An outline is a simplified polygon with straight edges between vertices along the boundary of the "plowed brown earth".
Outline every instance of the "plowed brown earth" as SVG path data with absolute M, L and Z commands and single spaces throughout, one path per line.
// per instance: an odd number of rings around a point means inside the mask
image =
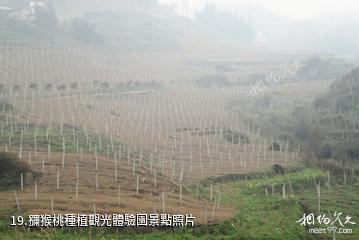
M 47 153 L 38 155 L 32 157 L 31 164 L 32 169 L 38 172 L 42 172 L 42 158 L 44 158 L 44 171 L 41 177 L 36 181 L 37 187 L 37 200 L 35 200 L 35 180 L 29 179 L 22 191 L 18 189 L 17 194 L 22 215 L 35 214 L 60 214 L 73 213 L 77 214 L 88 213 L 111 214 L 115 213 L 130 214 L 143 213 L 192 214 L 196 217 L 195 224 L 210 222 L 231 218 L 234 212 L 232 208 L 220 204 L 218 209 L 217 203 L 197 199 L 189 193 L 184 190 L 181 202 L 179 186 L 171 182 L 165 177 L 157 174 L 155 187 L 154 173 L 144 167 L 137 167 L 133 176 L 133 166 L 128 164 L 126 159 L 118 160 L 118 180 L 116 184 L 114 160 L 98 157 L 98 171 L 96 171 L 96 160 L 94 155 L 83 155 L 82 160 L 80 154 L 67 154 L 65 158 L 65 165 L 62 169 L 62 154 L 52 154 L 49 160 Z M 0 209 L 4 211 L 17 208 L 14 191 L 1 192 Z M 78 199 L 76 199 L 76 164 L 77 160 L 79 165 L 78 192 Z M 139 179 L 139 185 L 138 196 L 136 189 L 137 175 Z M 57 189 L 57 170 L 59 174 L 59 189 Z M 96 172 L 98 176 L 98 191 L 96 191 Z M 23 159 L 28 159 L 29 153 L 24 153 Z M 164 200 L 165 208 L 163 210 L 162 193 L 164 193 Z M 53 199 L 53 212 L 51 205 L 51 199 Z M 213 216 L 213 206 L 215 206 L 214 216 Z M 119 186 L 121 190 L 119 198 Z

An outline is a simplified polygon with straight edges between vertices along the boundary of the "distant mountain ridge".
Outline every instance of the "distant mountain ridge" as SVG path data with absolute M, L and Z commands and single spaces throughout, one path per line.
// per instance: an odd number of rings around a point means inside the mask
M 20 41 L 43 41 L 63 43 L 73 42 L 110 44 L 125 49 L 142 51 L 143 50 L 155 50 L 176 51 L 185 48 L 190 52 L 194 49 L 207 53 L 218 48 L 218 53 L 225 49 L 232 53 L 237 47 L 252 51 L 257 51 L 254 46 L 250 46 L 240 33 L 248 30 L 243 26 L 236 29 L 236 23 L 242 23 L 231 17 L 223 21 L 229 24 L 227 28 L 221 28 L 221 16 L 215 24 L 208 24 L 204 21 L 186 18 L 176 15 L 173 10 L 152 0 L 131 0 L 113 1 L 109 0 L 101 1 L 70 1 L 66 0 L 50 1 L 35 1 L 21 0 L 9 1 L 1 0 L 1 5 L 12 9 L 1 16 L 0 31 L 7 34 L 1 34 L 0 39 Z M 215 16 L 220 13 L 212 12 Z M 92 38 L 88 42 L 86 38 Z
M 224 46 L 229 49 L 237 47 L 254 50 L 270 49 L 277 52 L 291 51 L 296 52 L 313 52 L 317 54 L 326 53 L 354 57 L 359 56 L 359 17 L 354 15 L 338 16 L 324 16 L 320 18 L 306 21 L 292 21 L 274 14 L 255 4 L 244 3 L 232 11 L 220 10 L 208 4 L 202 11 L 197 12 L 194 19 L 178 16 L 173 8 L 159 4 L 156 0 L 93 0 L 89 1 L 81 0 L 0 0 L 0 23 L 1 39 L 26 40 L 39 40 L 43 39 L 64 41 L 73 41 L 73 36 L 68 36 L 68 30 L 64 31 L 59 29 L 67 24 L 70 18 L 77 17 L 84 21 L 79 25 L 85 26 L 86 31 L 90 31 L 92 37 L 97 31 L 104 43 L 112 43 L 131 49 L 153 49 L 177 50 L 186 45 L 192 48 L 203 47 L 210 43 L 207 48 L 215 51 L 215 46 Z M 41 9 L 42 2 L 48 6 L 47 10 Z M 38 3 L 37 10 L 33 10 L 35 4 Z M 76 30 L 82 30 L 81 26 L 77 26 Z M 56 15 L 57 21 L 50 14 Z M 39 19 L 46 19 L 35 23 Z

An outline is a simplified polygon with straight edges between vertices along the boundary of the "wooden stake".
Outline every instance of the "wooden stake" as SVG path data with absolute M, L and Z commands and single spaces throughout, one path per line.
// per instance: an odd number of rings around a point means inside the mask
M 16 190 L 14 192 L 17 206 L 19 212 L 21 212 L 21 211 L 18 198 Z
M 119 185 L 118 192 L 118 205 L 121 205 L 121 188 Z
M 282 187 L 282 198 L 286 200 L 286 191 L 285 182 Z
M 60 174 L 59 176 L 59 171 L 57 168 L 57 190 L 59 190 L 59 182 Z
M 346 172 L 347 171 L 343 170 L 344 183 L 346 186 L 347 183 L 346 176 Z
M 49 139 L 48 146 L 48 158 L 50 161 L 51 157 L 51 139 Z
M 62 160 L 62 168 L 64 168 L 65 164 L 65 150 L 66 152 L 65 147 L 65 139 L 63 136 L 63 145 Z
M 118 174 L 117 163 L 116 152 L 115 154 L 115 165 L 114 163 L 115 167 L 115 183 L 119 182 L 118 181 Z
M 291 197 L 293 198 L 294 197 L 294 193 L 291 182 L 289 180 L 289 185 L 291 193 Z
M 265 188 L 265 192 L 267 199 L 268 200 L 269 200 L 268 191 L 266 186 Z
M 318 203 L 318 212 L 320 215 L 320 181 L 317 185 L 317 189 Z
M 180 184 L 179 189 L 180 187 L 179 191 L 180 189 L 180 203 L 182 203 L 182 184 Z
M 95 167 L 96 173 L 98 170 L 98 159 L 97 150 L 97 146 L 95 146 Z
M 133 176 L 135 176 L 135 172 L 136 166 L 135 159 L 133 159 L 133 165 L 132 170 Z
M 199 181 L 197 184 L 197 192 L 196 190 L 197 201 L 199 198 L 199 188 L 200 190 Z
M 42 173 L 44 173 L 45 169 L 44 162 L 44 160 L 45 162 L 44 157 L 42 157 Z
M 54 214 L 54 204 L 53 197 L 51 197 L 51 209 L 53 216 Z
M 20 176 L 21 180 L 21 188 L 22 192 L 24 188 L 24 182 L 23 181 L 24 177 L 23 179 L 23 174 L 22 172 Z
M 37 199 L 37 181 L 35 181 L 34 185 L 35 183 L 34 188 L 35 201 L 37 201 L 38 197 Z
M 156 177 L 157 173 L 156 175 L 156 169 L 154 169 L 154 187 L 157 188 L 157 175 Z
M 136 182 L 136 195 L 139 196 L 139 175 L 137 175 Z
M 214 200 L 213 199 L 213 184 L 211 184 L 210 187 L 210 201 Z
M 98 174 L 96 171 L 96 191 L 97 193 L 99 189 L 98 180 Z
M 164 213 L 166 209 L 165 206 L 165 194 L 163 191 L 161 195 L 162 197 L 162 212 Z
M 79 187 L 78 180 L 76 180 L 76 201 L 78 201 L 78 193 Z
M 76 163 L 76 178 L 78 181 L 79 177 L 79 162 L 77 158 Z

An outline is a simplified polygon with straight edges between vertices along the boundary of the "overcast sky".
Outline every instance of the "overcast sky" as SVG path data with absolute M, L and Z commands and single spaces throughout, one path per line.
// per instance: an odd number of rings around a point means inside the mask
M 291 19 L 304 20 L 322 16 L 323 15 L 328 15 L 347 14 L 347 13 L 359 15 L 359 0 L 157 0 L 161 3 L 166 4 L 171 4 L 175 6 L 178 13 L 182 15 L 187 15 L 191 16 L 195 12 L 201 9 L 206 1 L 212 1 L 218 8 L 234 10 L 240 4 L 244 2 L 248 2 L 260 5 L 266 9 L 274 13 Z

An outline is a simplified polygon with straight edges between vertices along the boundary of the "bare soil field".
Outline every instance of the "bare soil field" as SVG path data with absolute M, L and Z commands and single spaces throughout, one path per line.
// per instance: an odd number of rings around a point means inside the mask
M 36 171 L 41 173 L 41 177 L 37 180 L 29 179 L 23 189 L 16 192 L 21 213 L 25 215 L 32 214 L 61 214 L 70 213 L 79 214 L 86 213 L 113 214 L 118 213 L 129 214 L 144 213 L 191 214 L 196 217 L 196 223 L 207 223 L 233 217 L 233 208 L 220 204 L 215 204 L 203 199 L 197 199 L 183 189 L 183 194 L 181 197 L 179 187 L 160 174 L 155 177 L 147 168 L 137 168 L 133 176 L 132 166 L 128 165 L 126 160 L 118 160 L 117 173 L 114 166 L 114 160 L 98 157 L 98 168 L 96 172 L 96 158 L 91 155 L 82 155 L 82 161 L 80 155 L 69 154 L 66 158 L 65 168 L 61 164 L 62 159 L 61 154 L 53 154 L 49 160 L 47 154 L 40 153 L 36 156 L 32 156 L 32 162 L 31 167 Z M 14 191 L 2 192 L 1 211 L 17 208 L 16 199 Z M 44 166 L 41 160 L 44 159 Z M 137 187 L 137 177 L 139 182 Z

